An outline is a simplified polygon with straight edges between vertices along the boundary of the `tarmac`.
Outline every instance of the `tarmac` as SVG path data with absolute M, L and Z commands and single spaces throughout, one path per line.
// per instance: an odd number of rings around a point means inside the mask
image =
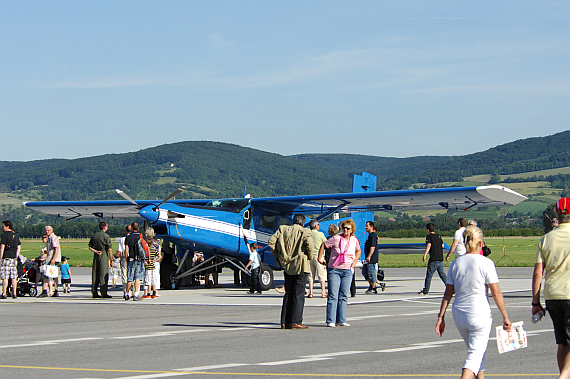
M 350 327 L 327 328 L 324 321 L 326 300 L 321 298 L 318 284 L 312 299 L 305 299 L 304 323 L 310 327 L 306 330 L 281 330 L 279 318 L 282 295 L 272 289 L 260 295 L 247 295 L 247 289 L 233 285 L 233 273 L 226 269 L 220 276 L 221 288 L 188 287 L 177 290 L 161 290 L 158 298 L 136 302 L 123 300 L 121 288 L 110 289 L 111 299 L 92 299 L 90 289 L 90 268 L 72 268 L 72 292 L 56 298 L 32 298 L 28 296 L 0 301 L 0 378 L 161 378 L 177 376 L 239 378 L 266 377 L 289 378 L 309 377 L 382 378 L 430 378 L 459 377 L 467 350 L 454 325 L 450 308 L 447 314 L 447 327 L 443 337 L 437 337 L 434 328 L 445 285 L 437 276 L 433 278 L 431 292 L 426 296 L 416 294 L 423 286 L 425 268 L 386 269 L 386 290 L 376 295 L 364 295 L 367 285 L 357 268 L 357 296 L 348 300 L 347 317 Z M 538 325 L 530 322 L 532 268 L 497 268 L 511 322 L 524 320 L 528 336 L 528 348 L 499 355 L 492 331 L 487 351 L 487 376 L 498 378 L 557 378 L 556 351 L 551 322 L 547 315 Z M 500 314 L 491 300 L 495 327 L 501 324 Z M 282 273 L 275 272 L 275 287 L 283 283 Z

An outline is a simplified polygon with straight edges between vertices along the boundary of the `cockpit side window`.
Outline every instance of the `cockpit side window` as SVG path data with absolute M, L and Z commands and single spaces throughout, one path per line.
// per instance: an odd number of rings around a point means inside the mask
M 275 215 L 267 214 L 262 216 L 259 223 L 262 227 L 273 230 L 275 227 L 275 223 L 276 217 Z

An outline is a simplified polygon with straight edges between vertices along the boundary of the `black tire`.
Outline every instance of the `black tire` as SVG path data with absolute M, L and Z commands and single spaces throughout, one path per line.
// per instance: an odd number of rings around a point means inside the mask
M 180 279 L 176 280 L 175 279 L 176 272 L 174 270 L 170 275 L 171 288 L 175 289 L 176 290 L 180 289 L 181 285 L 181 281 Z
M 247 274 L 243 272 L 241 272 L 241 286 L 249 288 L 250 286 L 250 275 Z
M 37 293 L 37 289 L 34 287 L 30 287 L 29 292 L 30 297 L 36 297 Z
M 266 291 L 272 288 L 273 288 L 273 286 L 274 274 L 272 269 L 269 265 L 265 264 L 262 264 L 263 271 L 260 275 L 260 283 L 261 289 L 262 291 Z
M 26 294 L 22 288 L 18 287 L 17 290 L 17 295 L 18 297 L 22 297 L 26 295 L 24 294 Z

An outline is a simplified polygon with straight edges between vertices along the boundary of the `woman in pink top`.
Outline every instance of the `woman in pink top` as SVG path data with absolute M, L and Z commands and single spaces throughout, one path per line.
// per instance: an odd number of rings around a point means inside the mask
M 352 280 L 353 270 L 357 262 L 360 255 L 360 242 L 354 235 L 356 229 L 356 225 L 352 219 L 348 219 L 343 223 L 342 234 L 336 235 L 330 238 L 321 245 L 319 252 L 318 260 L 321 264 L 325 264 L 324 253 L 325 248 L 332 248 L 330 259 L 328 265 L 328 289 L 326 321 L 328 327 L 343 326 L 350 326 L 346 321 L 346 311 L 347 299 Z

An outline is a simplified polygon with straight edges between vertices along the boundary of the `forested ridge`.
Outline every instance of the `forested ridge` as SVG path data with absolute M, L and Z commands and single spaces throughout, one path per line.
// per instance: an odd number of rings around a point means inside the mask
M 122 199 L 114 192 L 117 187 L 135 199 L 161 199 L 183 184 L 188 189 L 178 198 L 243 197 L 244 185 L 254 197 L 344 192 L 351 192 L 352 175 L 365 171 L 378 176 L 377 190 L 404 189 L 414 185 L 434 186 L 446 182 L 459 182 L 470 175 L 489 174 L 496 183 L 503 175 L 570 166 L 570 130 L 550 136 L 525 139 L 498 146 L 482 152 L 463 156 L 425 156 L 406 158 L 395 158 L 347 154 L 307 154 L 285 156 L 226 143 L 206 141 L 188 141 L 163 145 L 130 153 L 105 155 L 75 159 L 53 159 L 24 162 L 0 162 L 0 194 L 10 193 L 23 200 L 59 200 Z M 2 205 L 3 219 L 9 218 L 29 228 L 41 222 L 62 223 L 53 216 L 41 215 L 19 206 Z M 533 179 L 549 181 L 553 188 L 560 188 L 567 195 L 570 175 L 557 175 Z
M 406 158 L 389 158 L 347 154 L 303 154 L 294 156 L 298 159 L 316 164 L 334 171 L 356 173 L 364 171 L 374 174 L 378 177 L 378 190 L 404 189 L 415 183 L 424 183 L 433 184 L 442 182 L 459 181 L 464 177 L 483 174 L 504 175 L 536 171 L 570 166 L 570 131 L 565 131 L 551 136 L 531 138 L 516 141 L 495 147 L 482 152 L 461 156 L 444 157 L 440 156 L 425 156 Z

